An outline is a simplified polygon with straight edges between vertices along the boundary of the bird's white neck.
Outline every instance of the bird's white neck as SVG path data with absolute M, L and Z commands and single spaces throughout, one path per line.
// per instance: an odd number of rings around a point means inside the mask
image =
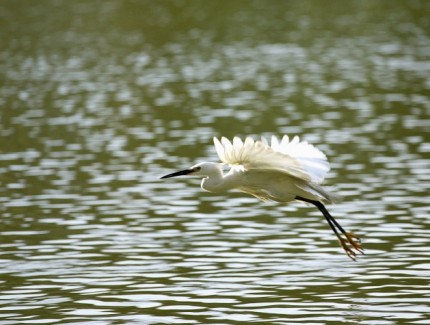
M 212 171 L 211 174 L 206 177 L 202 179 L 201 186 L 201 188 L 207 191 L 212 192 L 220 192 L 228 190 L 232 188 L 233 188 L 229 175 L 224 175 L 221 166 L 220 167 Z

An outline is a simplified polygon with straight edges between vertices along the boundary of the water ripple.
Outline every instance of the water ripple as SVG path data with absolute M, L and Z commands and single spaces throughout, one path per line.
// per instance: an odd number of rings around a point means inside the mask
M 2 10 L 4 23 L 0 64 L 6 81 L 0 90 L 0 102 L 4 110 L 2 117 L 0 164 L 0 275 L 0 319 L 2 324 L 65 323 L 210 324 L 214 323 L 317 324 L 328 322 L 343 324 L 427 324 L 430 311 L 429 280 L 430 209 L 427 205 L 430 169 L 430 144 L 428 140 L 429 37 L 424 24 L 428 7 L 424 3 L 354 3 L 351 11 L 338 4 L 329 9 L 302 2 L 263 6 L 251 0 L 245 9 L 233 2 L 228 4 L 190 2 L 186 7 L 159 3 L 131 4 L 108 0 L 101 6 L 83 1 L 37 4 L 4 3 Z M 354 262 L 345 257 L 319 211 L 295 202 L 288 205 L 261 202 L 239 193 L 214 194 L 201 191 L 198 180 L 159 181 L 160 176 L 203 160 L 217 160 L 211 141 L 212 136 L 267 135 L 274 133 L 298 134 L 327 153 L 332 166 L 326 188 L 344 197 L 342 202 L 327 207 L 345 228 L 360 235 L 366 252 Z M 385 12 L 383 21 L 374 12 Z

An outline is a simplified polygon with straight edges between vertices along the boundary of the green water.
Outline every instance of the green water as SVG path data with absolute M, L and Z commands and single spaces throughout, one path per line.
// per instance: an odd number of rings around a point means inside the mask
M 164 324 L 323 324 L 430 324 L 430 253 L 430 209 L 427 202 L 430 188 L 430 19 L 430 2 L 424 1 L 105 1 L 4 1 L 0 3 L 0 115 L 0 324 Z M 201 191 L 198 180 L 159 180 L 160 176 L 204 160 L 217 161 L 212 136 L 298 135 L 327 153 L 332 169 L 326 182 L 327 189 L 344 197 L 341 203 L 327 207 L 345 228 L 361 235 L 366 254 L 353 263 L 343 254 L 322 215 L 315 209 L 298 203 L 286 205 L 263 202 L 236 192 L 219 195 Z

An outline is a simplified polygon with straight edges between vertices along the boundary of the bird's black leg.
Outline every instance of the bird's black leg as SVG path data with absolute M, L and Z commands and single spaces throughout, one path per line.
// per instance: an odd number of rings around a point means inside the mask
M 363 254 L 364 254 L 363 249 L 357 236 L 350 232 L 346 232 L 340 224 L 336 220 L 328 211 L 322 203 L 318 201 L 305 198 L 296 195 L 296 200 L 298 200 L 313 204 L 321 211 L 328 223 L 331 228 L 338 239 L 342 248 L 344 249 L 346 253 L 351 259 L 355 260 L 356 253 L 353 249 Z M 341 233 L 339 235 L 338 229 Z M 341 236 L 345 236 L 345 238 Z

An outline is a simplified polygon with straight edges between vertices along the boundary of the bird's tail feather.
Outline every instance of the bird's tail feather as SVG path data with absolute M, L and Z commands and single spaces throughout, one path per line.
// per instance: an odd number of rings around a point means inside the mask
M 320 186 L 318 184 L 312 183 L 308 183 L 304 189 L 305 190 L 318 197 L 323 201 L 325 201 L 328 203 L 339 203 L 342 201 L 342 197 L 338 195 L 333 194 L 326 191 Z

